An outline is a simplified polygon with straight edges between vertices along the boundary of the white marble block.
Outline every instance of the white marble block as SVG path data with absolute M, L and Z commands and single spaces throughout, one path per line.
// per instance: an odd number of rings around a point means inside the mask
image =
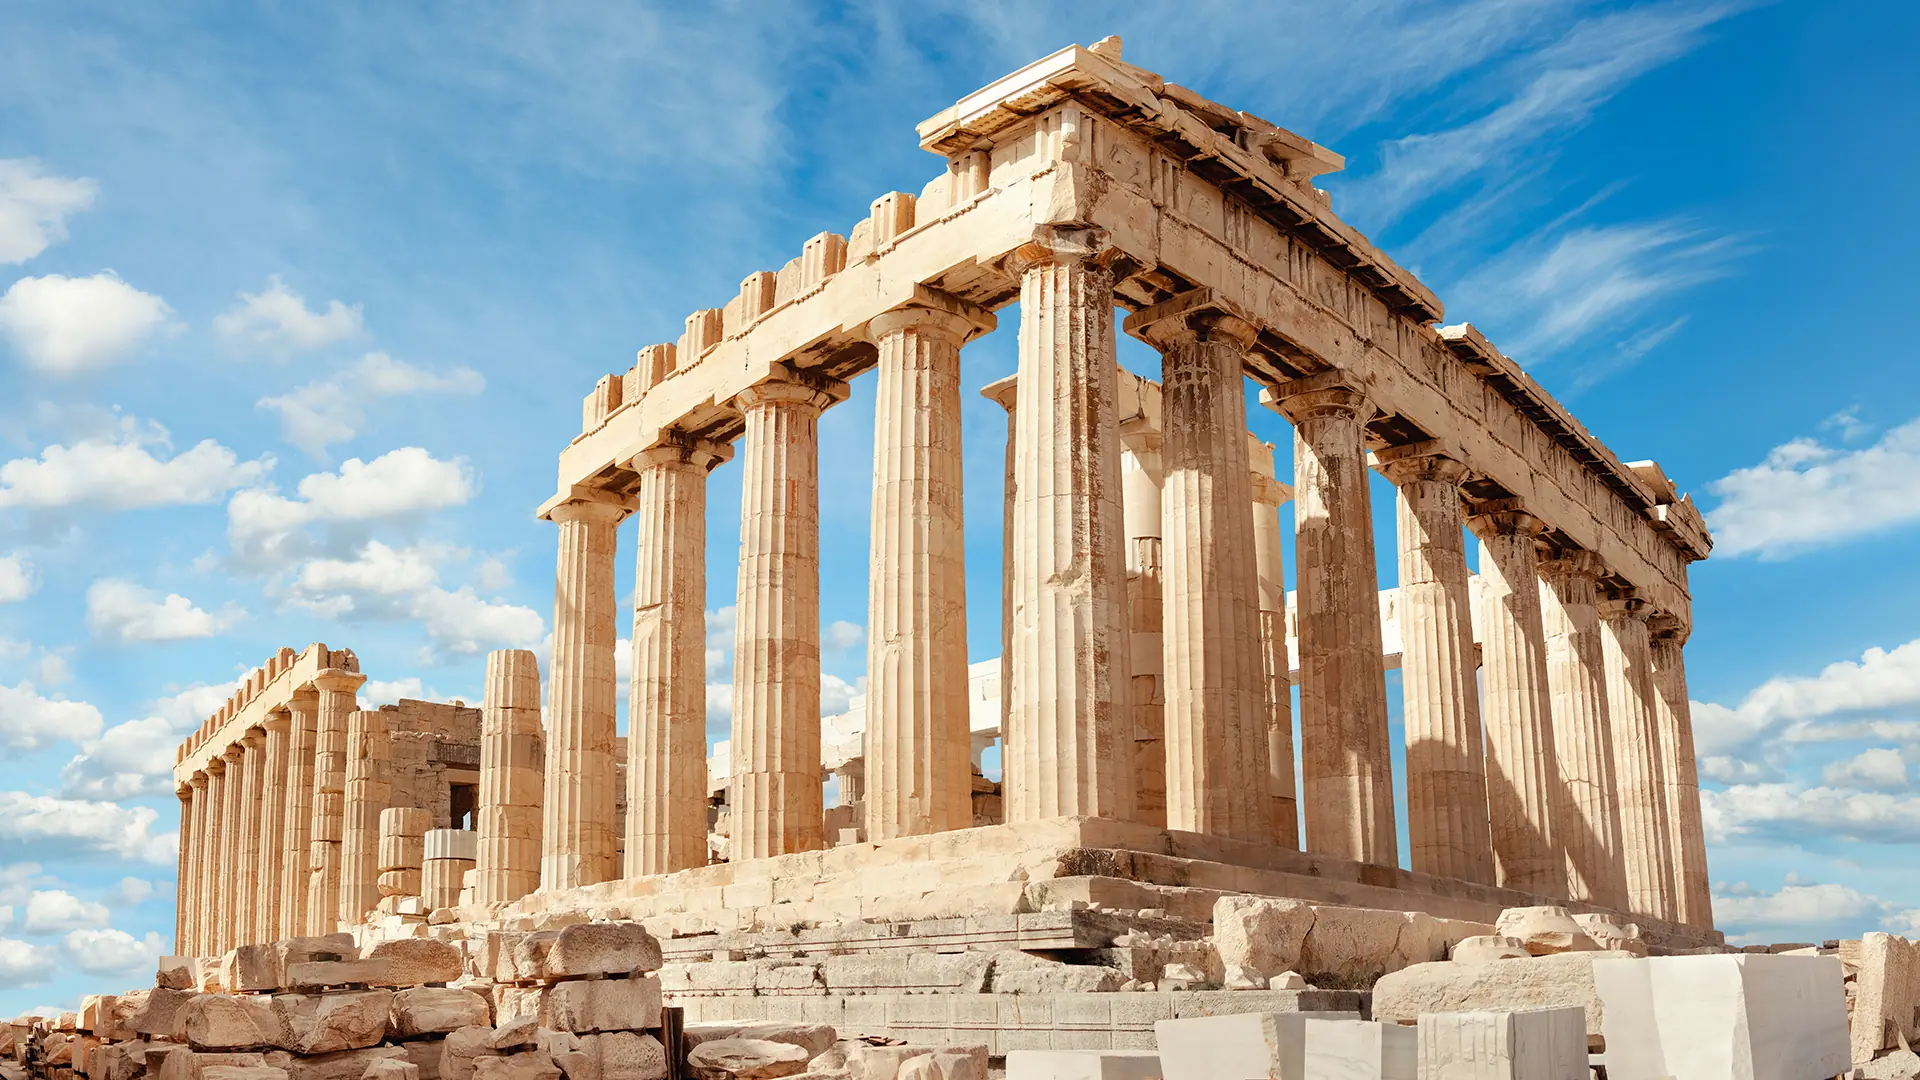
M 1076 1051 L 1015 1050 L 1006 1056 L 1006 1080 L 1163 1080 L 1160 1056 L 1153 1051 L 1098 1050 Z
M 1228 1077 L 1244 1080 L 1303 1080 L 1303 1030 L 1311 1014 L 1247 1013 L 1231 1015 L 1160 1020 L 1156 1024 L 1156 1043 L 1165 1080 L 1221 1080 Z
M 1416 1080 L 1417 1032 L 1413 1027 L 1359 1020 L 1309 1018 L 1303 1025 L 1303 1080 Z
M 1423 1014 L 1418 1018 L 1418 1080 L 1588 1080 L 1589 1072 L 1585 1010 L 1578 1006 L 1504 1011 L 1477 1011 Z
M 1841 961 L 1836 957 L 1747 954 L 1597 960 L 1593 966 L 1596 992 L 1602 1003 L 1609 1080 L 1820 1080 L 1844 1072 L 1850 1063 L 1848 1020 Z

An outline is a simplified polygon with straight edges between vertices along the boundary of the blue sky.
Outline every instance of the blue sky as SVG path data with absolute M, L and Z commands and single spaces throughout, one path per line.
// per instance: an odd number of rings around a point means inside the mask
M 142 981 L 172 934 L 171 746 L 279 645 L 354 647 L 374 681 L 363 700 L 478 696 L 486 649 L 543 644 L 551 623 L 552 526 L 533 520 L 590 385 L 761 268 L 777 268 L 822 228 L 845 232 L 884 191 L 917 191 L 942 165 L 916 147 L 912 126 L 970 90 L 1062 45 L 1121 33 L 1129 60 L 1335 148 L 1350 166 L 1323 181 L 1341 212 L 1512 354 L 1625 459 L 1654 458 L 1710 515 L 1721 547 L 1693 576 L 1697 626 L 1688 651 L 1720 923 L 1742 940 L 1804 940 L 1920 924 L 1920 793 L 1920 375 L 1898 311 L 1911 309 L 1916 90 L 1907 71 L 1920 14 L 1902 4 L 1466 2 L 1054 5 L 1004 4 L 465 5 L 445 19 L 379 5 L 0 3 L 0 509 L 0 1016 Z M 871 390 L 865 379 L 823 422 L 827 708 L 856 690 L 863 668 Z M 966 432 L 970 624 L 976 660 L 997 647 L 1001 417 L 971 390 L 1013 370 L 1015 310 L 969 351 Z M 711 723 L 725 732 L 739 469 L 716 472 L 710 498 Z M 1280 419 L 1255 409 L 1256 429 L 1288 448 Z M 1122 361 L 1151 374 L 1152 354 L 1127 341 Z

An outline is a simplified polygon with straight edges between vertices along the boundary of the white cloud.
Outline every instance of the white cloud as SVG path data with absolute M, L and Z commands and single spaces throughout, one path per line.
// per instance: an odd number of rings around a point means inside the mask
M 357 305 L 349 306 L 336 299 L 329 301 L 324 311 L 309 310 L 303 297 L 286 287 L 278 276 L 272 276 L 266 289 L 258 294 L 241 293 L 235 308 L 213 319 L 213 331 L 231 346 L 248 348 L 279 356 L 322 348 L 330 344 L 358 336 L 363 330 L 361 308 Z
M 0 989 L 13 989 L 45 984 L 53 977 L 57 955 L 56 950 L 38 946 L 17 939 L 0 938 Z
M 853 699 L 863 694 L 865 678 L 860 678 L 857 683 L 851 683 L 831 674 L 823 674 L 821 685 L 821 698 L 820 715 L 825 716 L 839 715 L 845 713 L 851 706 Z
M 1827 741 L 1834 718 L 1865 711 L 1910 707 L 1920 702 L 1920 638 L 1892 649 L 1869 648 L 1858 662 L 1843 661 L 1830 664 L 1814 676 L 1776 676 L 1768 679 L 1732 708 L 1711 703 L 1693 702 L 1692 713 L 1698 750 L 1702 758 L 1734 754 L 1764 738 L 1790 742 Z M 1873 729 L 1846 725 L 1845 736 L 1854 737 Z
M 57 884 L 57 880 L 43 874 L 41 865 L 32 861 L 0 865 L 0 903 L 11 905 L 24 905 L 38 884 Z
M 420 699 L 423 695 L 423 681 L 417 677 L 407 677 L 396 680 L 369 680 L 360 689 L 358 697 L 361 708 L 376 708 L 382 705 L 395 704 L 402 698 Z
M 1704 829 L 1709 843 L 1723 844 L 1737 837 L 1847 839 L 1872 842 L 1904 844 L 1920 842 L 1920 797 L 1782 782 L 1731 786 L 1723 791 L 1701 790 Z
M 23 600 L 30 596 L 37 587 L 32 567 L 24 554 L 16 553 L 0 558 L 0 603 L 11 603 Z
M 1906 763 L 1898 750 L 1883 747 L 1867 749 L 1849 759 L 1829 763 L 1823 770 L 1822 777 L 1826 784 L 1835 787 L 1885 791 L 1905 788 L 1908 778 Z
M 172 774 L 174 754 L 186 725 L 177 725 L 157 716 L 116 724 L 96 738 L 82 739 L 80 750 L 60 771 L 61 794 L 69 798 L 114 799 L 171 794 L 174 789 Z
M 283 394 L 259 399 L 256 406 L 280 413 L 283 439 L 317 457 L 324 457 L 327 445 L 352 439 L 363 427 L 367 402 L 377 399 L 430 393 L 477 394 L 485 388 L 485 378 L 469 368 L 457 367 L 443 374 L 436 374 L 376 352 L 366 354 L 351 367 Z
M 371 540 L 351 559 L 318 558 L 307 562 L 293 576 L 287 602 L 325 617 L 348 622 L 417 619 L 436 649 L 463 655 L 501 647 L 533 648 L 541 644 L 546 631 L 542 615 L 529 608 L 479 596 L 469 585 L 452 590 L 441 587 L 438 564 L 455 553 L 440 547 L 397 548 Z
M 97 181 L 86 178 L 64 178 L 48 174 L 40 163 L 32 158 L 0 159 L 0 265 L 26 262 L 67 237 L 66 217 L 90 207 L 99 190 Z
M 1706 517 L 1715 535 L 1716 556 L 1756 555 L 1763 559 L 1779 558 L 1920 521 L 1920 418 L 1887 431 L 1873 445 L 1846 451 L 1801 437 L 1773 448 L 1761 464 L 1733 471 L 1709 486 L 1721 501 Z
M 64 890 L 51 890 L 34 892 L 25 905 L 23 928 L 27 933 L 59 933 L 78 929 L 104 926 L 110 920 L 106 905 L 81 899 Z
M 187 729 L 195 727 L 220 708 L 242 681 L 237 678 L 228 682 L 215 684 L 197 684 L 156 699 L 151 706 L 152 714 L 164 719 L 176 729 Z
M 16 351 L 32 366 L 52 375 L 74 375 L 127 360 L 145 340 L 168 326 L 172 309 L 158 296 L 137 290 L 109 270 L 87 277 L 69 277 L 57 274 L 19 279 L 0 298 L 0 334 L 10 339 Z
M 141 940 L 121 930 L 109 928 L 101 930 L 77 930 L 68 934 L 64 940 L 67 953 L 77 967 L 90 974 L 133 976 L 152 973 L 162 955 L 167 954 L 165 943 L 158 933 L 150 932 Z
M 231 610 L 215 615 L 197 607 L 187 598 L 178 594 L 160 595 L 133 582 L 117 579 L 99 579 L 89 588 L 86 599 L 88 625 L 97 638 L 125 642 L 156 642 L 211 637 L 223 632 L 239 617 L 239 612 Z
M 407 519 L 468 502 L 478 492 L 478 481 L 464 459 L 441 460 L 420 447 L 401 447 L 368 462 L 355 458 L 342 463 L 338 471 L 309 474 L 298 483 L 295 498 L 285 497 L 270 489 L 249 489 L 235 493 L 228 506 L 228 539 L 234 555 L 244 566 L 267 567 L 314 552 L 317 546 L 305 530 L 314 525 Z
M 67 446 L 57 444 L 46 447 L 38 458 L 18 458 L 0 465 L 0 509 L 55 509 L 85 504 L 112 510 L 203 504 L 215 501 L 234 488 L 253 483 L 270 471 L 274 461 L 269 457 L 241 463 L 233 451 L 208 438 L 183 453 L 162 458 L 154 452 L 171 453 L 166 429 L 125 419 L 109 438 L 88 438 Z
M 87 702 L 50 699 L 40 694 L 31 682 L 23 682 L 15 686 L 0 685 L 0 744 L 15 749 L 30 750 L 65 739 L 78 740 L 90 739 L 99 734 L 104 720 L 99 710 Z
M 864 628 L 857 624 L 843 620 L 836 620 L 823 629 L 822 642 L 824 649 L 836 652 L 848 650 L 860 644 L 864 639 Z
M 143 903 L 159 894 L 159 886 L 156 882 L 146 879 L 134 877 L 123 877 L 105 896 L 105 902 L 111 907 L 131 907 Z
M 1712 899 L 1715 924 L 1728 934 L 1730 943 L 1767 943 L 1788 938 L 1817 941 L 1824 939 L 1828 932 L 1857 934 L 1863 929 L 1873 929 L 1894 913 L 1890 904 L 1846 885 L 1802 883 L 1790 878 L 1777 892 L 1763 893 L 1745 886 L 1722 887 Z
M 150 807 L 127 807 L 109 802 L 37 796 L 20 791 L 0 791 L 0 850 L 23 849 L 38 852 L 57 851 L 68 856 L 83 853 L 100 854 L 166 866 L 176 862 L 178 837 L 174 832 L 155 834 L 152 830 L 160 815 Z

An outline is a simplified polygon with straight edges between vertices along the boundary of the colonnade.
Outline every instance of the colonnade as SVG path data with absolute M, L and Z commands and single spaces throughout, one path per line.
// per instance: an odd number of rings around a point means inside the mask
M 1488 488 L 1457 449 L 1421 437 L 1398 446 L 1368 428 L 1380 414 L 1364 378 L 1338 369 L 1266 387 L 1262 400 L 1293 424 L 1300 777 L 1296 786 L 1278 514 L 1287 486 L 1258 468 L 1245 431 L 1245 377 L 1255 326 L 1202 288 L 1129 315 L 1125 328 L 1161 351 L 1164 386 L 1158 430 L 1121 424 L 1110 258 L 1097 231 L 1049 226 L 1002 264 L 1020 280 L 1019 374 L 987 389 L 1009 412 L 1003 613 L 1005 814 L 1010 823 L 1071 815 L 1139 820 L 1209 835 L 1282 844 L 1362 863 L 1395 866 L 1398 853 L 1369 480 L 1375 468 L 1396 486 L 1412 871 L 1591 903 L 1700 927 L 1711 925 L 1678 625 L 1527 505 Z M 561 530 L 539 884 L 558 889 L 700 866 L 705 857 L 705 477 L 737 451 L 744 468 L 732 746 L 733 849 L 754 858 L 820 847 L 818 418 L 846 389 L 816 370 L 783 365 L 731 402 L 737 446 L 672 429 L 627 464 L 639 481 L 618 491 L 576 487 L 548 511 Z M 959 392 L 963 343 L 995 325 L 988 311 L 927 288 L 866 325 L 877 366 L 864 803 L 870 840 L 965 827 L 969 796 Z M 614 867 L 614 568 L 618 524 L 631 515 L 638 523 L 626 866 Z M 652 346 L 641 360 L 655 381 L 675 364 L 674 346 Z M 1479 538 L 1478 649 L 1465 531 Z M 698 350 L 713 332 L 697 313 L 679 347 Z

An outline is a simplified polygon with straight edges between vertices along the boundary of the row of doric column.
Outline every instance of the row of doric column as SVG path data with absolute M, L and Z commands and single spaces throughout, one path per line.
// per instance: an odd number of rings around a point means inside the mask
M 267 712 L 260 724 L 247 729 L 175 789 L 181 804 L 177 948 L 185 955 L 215 955 L 236 946 L 334 930 L 340 919 L 355 919 L 373 904 L 357 909 L 363 862 L 371 860 L 377 839 L 377 816 L 363 836 L 343 831 L 347 774 L 346 736 L 350 718 L 379 715 L 355 711 L 357 690 L 366 677 L 354 671 L 329 668 L 292 693 L 285 706 Z M 343 842 L 353 844 L 353 873 L 341 876 Z
M 1003 608 L 1004 802 L 1007 821 L 1097 815 L 1295 846 L 1301 806 L 1307 850 L 1364 863 L 1395 865 L 1397 844 L 1371 505 L 1367 426 L 1378 413 L 1361 382 L 1336 370 L 1272 388 L 1264 400 L 1293 423 L 1300 767 L 1296 788 L 1278 507 L 1287 489 L 1257 467 L 1246 438 L 1244 371 L 1255 328 L 1199 290 L 1128 317 L 1127 328 L 1162 351 L 1162 421 L 1158 431 L 1121 430 L 1112 276 L 1092 231 L 1050 227 L 1007 260 L 1020 281 L 1019 375 L 987 389 L 1009 412 Z M 1710 919 L 1677 626 L 1664 626 L 1656 647 L 1644 602 L 1621 590 L 1591 553 L 1546 548 L 1547 526 L 1517 502 L 1467 498 L 1468 464 L 1424 443 L 1381 451 L 1373 462 L 1397 489 L 1412 870 L 1704 925 Z M 638 498 L 583 491 L 550 512 L 561 531 L 539 882 L 553 888 L 683 869 L 705 863 L 705 478 L 734 448 L 672 433 L 633 461 Z M 994 324 L 990 313 L 928 290 L 868 326 L 878 358 L 864 796 L 870 840 L 963 827 L 970 822 L 959 393 L 962 343 Z M 785 369 L 738 397 L 744 474 L 733 703 L 733 845 L 748 858 L 820 847 L 818 416 L 846 390 L 810 372 Z M 614 868 L 614 565 L 617 524 L 631 513 L 639 522 L 625 868 Z M 1462 529 L 1480 539 L 1479 647 Z

